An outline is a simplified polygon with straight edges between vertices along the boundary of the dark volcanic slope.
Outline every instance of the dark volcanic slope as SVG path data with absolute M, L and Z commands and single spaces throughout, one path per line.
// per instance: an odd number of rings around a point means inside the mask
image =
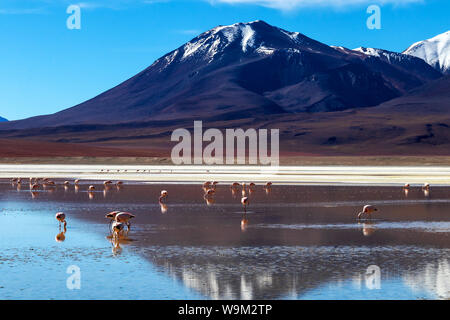
M 8 120 L 2 117 L 0 117 L 0 122 L 4 122 L 8 121 Z
M 54 114 L 1 124 L 0 129 L 17 129 L 50 127 L 85 124 L 109 124 L 142 121 L 196 119 L 208 121 L 219 120 L 234 120 L 252 117 L 264 117 L 276 114 L 280 115 L 288 113 L 334 111 L 373 106 L 397 97 L 429 80 L 439 78 L 441 74 L 418 59 L 389 60 L 353 51 L 333 48 L 298 33 L 289 32 L 269 25 L 261 20 L 249 23 L 218 27 L 204 33 L 153 63 L 149 68 L 114 88 L 94 98 L 79 105 Z

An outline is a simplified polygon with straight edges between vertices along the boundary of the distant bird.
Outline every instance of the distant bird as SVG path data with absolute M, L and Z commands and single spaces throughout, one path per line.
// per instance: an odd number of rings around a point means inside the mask
M 265 188 L 269 188 L 272 187 L 273 182 L 272 184 L 272 182 L 268 182 L 265 184 Z
M 426 191 L 430 190 L 430 184 L 428 183 L 424 183 L 423 187 L 422 185 L 422 190 L 428 190 Z
M 362 219 L 360 218 L 365 214 L 369 216 L 370 219 L 372 214 L 372 213 L 376 211 L 378 211 L 378 209 L 371 205 L 365 205 L 362 211 L 358 213 L 358 219 Z
M 249 198 L 247 197 L 242 197 L 241 202 L 242 206 L 243 205 L 245 213 L 246 213 L 247 207 L 249 204 Z
M 123 182 L 122 181 L 118 181 L 117 180 L 116 185 L 119 186 L 123 185 Z
M 112 184 L 112 181 L 110 180 L 106 181 L 105 181 L 102 183 L 106 186 L 107 185 Z
M 212 196 L 214 195 L 216 191 L 214 189 L 210 189 L 206 191 L 205 196 Z
M 76 179 L 74 182 L 75 185 L 78 185 L 80 181 L 79 179 Z
M 64 181 L 64 185 L 66 186 L 70 185 L 70 182 L 68 181 Z
M 237 182 L 234 182 L 231 186 L 231 188 L 236 188 L 240 186 L 241 185 Z
M 30 189 L 33 190 L 38 190 L 40 187 L 41 186 L 37 183 L 36 183 L 32 185 Z
M 131 225 L 130 220 L 136 217 L 132 214 L 127 212 L 120 212 L 115 216 L 115 220 L 116 222 L 125 223 L 127 227 L 127 232 L 130 231 L 131 227 Z
M 410 184 L 408 183 L 406 183 L 403 187 L 403 189 L 409 189 L 410 188 Z
M 90 191 L 94 191 L 95 190 L 95 186 L 91 185 L 88 187 L 89 192 Z
M 250 188 L 253 188 L 257 185 L 255 183 L 251 182 L 249 185 Z
M 65 225 L 64 226 L 64 229 L 66 229 L 67 223 L 65 219 L 66 219 L 66 215 L 62 212 L 57 212 L 55 216 L 56 220 L 60 221 L 59 222 L 59 226 L 61 229 L 61 224 Z
M 216 181 L 214 181 L 212 182 L 213 186 L 215 186 L 220 183 Z
M 208 181 L 203 184 L 203 188 L 209 188 L 211 184 L 211 183 L 212 182 Z
M 163 202 L 168 196 L 168 192 L 166 190 L 162 190 L 160 194 L 159 201 L 159 202 Z

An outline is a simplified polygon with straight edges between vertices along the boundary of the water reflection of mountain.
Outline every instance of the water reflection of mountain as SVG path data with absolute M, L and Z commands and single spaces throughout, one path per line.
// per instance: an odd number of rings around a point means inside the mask
M 363 279 L 370 265 L 378 265 L 381 270 L 381 279 L 406 278 L 413 273 L 417 277 L 427 277 L 430 288 L 434 288 L 433 283 L 446 283 L 445 288 L 440 288 L 441 292 L 447 290 L 450 279 L 450 270 L 448 264 L 443 265 L 440 261 L 444 252 L 438 249 L 427 249 L 412 247 L 297 247 L 245 247 L 240 248 L 159 246 L 136 249 L 173 278 L 179 280 L 186 286 L 212 299 L 260 299 L 301 298 L 304 292 L 325 284 L 358 279 Z M 436 279 L 429 275 L 430 267 L 423 269 L 422 266 L 427 263 L 432 266 L 439 265 L 434 274 Z M 419 286 L 422 279 L 408 281 Z M 362 286 L 355 286 L 355 298 Z M 444 255 L 450 257 L 450 250 L 445 250 Z M 413 269 L 416 265 L 420 269 Z
M 423 290 L 432 294 L 440 299 L 450 299 L 450 264 L 448 258 L 444 258 L 434 263 L 428 263 L 420 269 L 407 273 L 403 276 L 403 281 L 414 290 L 417 291 Z

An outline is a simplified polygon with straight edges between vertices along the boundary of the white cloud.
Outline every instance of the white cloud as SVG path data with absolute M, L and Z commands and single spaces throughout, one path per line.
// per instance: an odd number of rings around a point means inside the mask
M 303 7 L 325 6 L 340 7 L 351 6 L 353 5 L 386 4 L 400 5 L 404 4 L 413 3 L 424 2 L 424 0 L 206 0 L 213 4 L 217 3 L 236 4 L 252 4 L 287 11 L 298 8 Z

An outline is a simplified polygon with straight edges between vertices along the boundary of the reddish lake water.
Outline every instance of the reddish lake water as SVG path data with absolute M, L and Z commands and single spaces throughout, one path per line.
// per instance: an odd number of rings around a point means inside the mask
M 0 299 L 261 299 L 423 299 L 450 298 L 450 188 L 434 187 L 428 195 L 418 188 L 412 188 L 407 195 L 398 187 L 308 186 L 273 186 L 270 193 L 258 185 L 251 194 L 247 217 L 243 216 L 240 189 L 233 195 L 228 186 L 220 186 L 209 206 L 203 198 L 204 190 L 198 185 L 165 184 L 161 185 L 128 184 L 119 190 L 113 187 L 104 192 L 104 186 L 96 183 L 97 191 L 89 195 L 86 191 L 89 182 L 83 182 L 78 191 L 72 186 L 65 188 L 60 184 L 54 189 L 43 190 L 32 195 L 26 183 L 19 189 L 6 180 L 0 180 L 0 274 Z M 114 210 L 129 211 L 136 215 L 127 240 L 114 249 L 109 238 L 108 222 L 104 214 Z M 66 286 L 68 266 L 79 266 L 81 289 L 71 290 Z M 57 211 L 66 212 L 68 224 L 64 242 L 54 241 L 60 230 L 54 216 Z M 357 222 L 356 216 L 364 204 L 373 204 L 379 209 L 370 221 Z M 169 192 L 166 209 L 157 203 L 162 188 Z

